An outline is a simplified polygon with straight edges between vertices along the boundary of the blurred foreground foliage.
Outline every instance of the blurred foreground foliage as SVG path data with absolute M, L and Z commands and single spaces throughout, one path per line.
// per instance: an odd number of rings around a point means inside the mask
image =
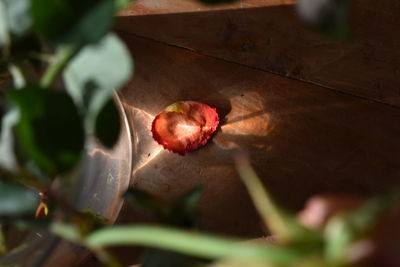
M 54 184 L 65 186 L 67 180 L 74 181 L 81 157 L 85 152 L 85 145 L 89 140 L 96 139 L 107 148 L 112 148 L 118 139 L 120 130 L 120 116 L 112 96 L 131 78 L 133 71 L 133 63 L 128 50 L 118 36 L 111 32 L 114 15 L 131 1 L 123 0 L 0 0 L 0 174 L 0 253 L 7 253 L 7 231 L 10 227 L 27 228 L 38 228 L 52 231 L 56 220 L 79 230 L 79 234 L 88 233 L 97 227 L 92 223 L 96 215 L 76 210 L 65 199 L 69 197 L 64 195 L 54 189 Z M 49 215 L 44 218 L 33 218 L 47 215 L 50 209 Z

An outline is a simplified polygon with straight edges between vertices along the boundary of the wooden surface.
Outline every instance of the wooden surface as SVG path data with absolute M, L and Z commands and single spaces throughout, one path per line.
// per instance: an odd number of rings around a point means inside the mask
M 327 89 L 204 56 L 185 50 L 126 34 L 121 34 L 131 51 L 136 63 L 135 77 L 122 92 L 122 99 L 135 132 L 135 149 L 136 157 L 133 176 L 135 186 L 148 191 L 166 201 L 170 201 L 198 183 L 205 183 L 206 191 L 199 210 L 201 228 L 208 231 L 245 236 L 255 236 L 263 234 L 256 215 L 234 167 L 233 158 L 238 147 L 249 149 L 252 162 L 266 185 L 288 207 L 299 209 L 307 198 L 313 194 L 327 192 L 356 193 L 366 195 L 382 191 L 397 183 L 400 175 L 398 151 L 400 151 L 400 109 L 337 93 Z M 180 100 L 197 100 L 215 106 L 223 119 L 222 126 L 211 142 L 203 148 L 184 157 L 163 150 L 150 138 L 151 119 L 166 106 Z
M 398 183 L 400 176 L 400 141 L 400 111 L 397 107 L 400 103 L 400 53 L 399 46 L 400 2 L 392 0 L 355 0 L 355 14 L 353 18 L 353 42 L 339 43 L 324 39 L 300 25 L 291 1 L 265 0 L 244 0 L 235 4 L 212 7 L 201 6 L 189 0 L 138 0 L 132 7 L 121 13 L 116 26 L 120 35 L 126 42 L 135 60 L 135 76 L 121 94 L 133 131 L 134 167 L 132 185 L 166 201 L 171 201 L 198 183 L 205 184 L 206 189 L 198 210 L 199 228 L 204 231 L 253 238 L 266 233 L 242 183 L 236 173 L 233 157 L 241 147 L 249 151 L 252 163 L 267 187 L 284 205 L 295 210 L 301 209 L 306 199 L 315 194 L 336 192 L 369 195 L 384 191 Z M 150 127 L 153 117 L 166 106 L 180 100 L 197 100 L 215 106 L 223 119 L 217 134 L 204 148 L 182 157 L 162 150 L 151 138 Z M 146 213 L 135 208 L 125 207 L 119 223 L 151 223 L 155 220 Z M 138 263 L 140 250 L 122 249 L 116 251 L 126 265 Z M 82 266 L 99 266 L 93 259 Z
M 121 12 L 120 12 L 119 16 L 134 16 L 141 15 L 160 14 L 164 14 L 194 12 L 202 12 L 212 10 L 238 9 L 258 7 L 274 6 L 281 5 L 286 5 L 293 4 L 296 0 L 243 0 L 235 1 L 231 3 L 220 4 L 216 5 L 209 5 L 203 4 L 199 1 L 189 0 L 137 0 L 127 8 Z
M 266 233 L 242 183 L 235 170 L 233 157 L 240 147 L 249 151 L 252 163 L 267 187 L 285 206 L 297 210 L 303 206 L 306 199 L 315 194 L 333 192 L 369 195 L 384 191 L 398 183 L 400 176 L 398 151 L 400 151 L 400 109 L 354 96 L 343 94 L 318 86 L 290 79 L 246 66 L 207 56 L 182 48 L 120 32 L 135 60 L 135 76 L 121 93 L 122 101 L 128 114 L 133 133 L 134 167 L 132 185 L 166 201 L 171 201 L 198 183 L 205 184 L 206 190 L 197 213 L 198 227 L 203 231 L 251 238 L 258 237 Z M 166 106 L 180 100 L 195 100 L 204 102 L 216 107 L 222 119 L 221 127 L 212 140 L 204 147 L 183 157 L 163 150 L 151 139 L 150 128 L 152 118 Z M 135 208 L 125 208 L 119 223 L 151 223 L 155 220 L 146 213 Z M 140 250 L 128 248 L 115 250 L 126 265 L 138 263 Z M 81 266 L 100 266 L 93 258 Z
M 298 18 L 293 5 L 288 5 L 292 1 L 250 0 L 241 2 L 248 8 L 225 10 L 214 10 L 202 9 L 192 2 L 175 0 L 155 1 L 142 1 L 126 11 L 124 16 L 117 19 L 116 28 L 125 32 L 129 32 L 169 44 L 187 48 L 202 54 L 230 61 L 321 85 L 347 93 L 394 105 L 400 105 L 400 2 L 396 0 L 355 0 L 352 18 L 353 39 L 349 42 L 343 43 L 325 39 L 304 27 Z M 133 16 L 142 14 L 159 14 L 146 16 Z M 239 1 L 232 8 L 241 7 Z M 160 2 L 159 6 L 154 4 Z

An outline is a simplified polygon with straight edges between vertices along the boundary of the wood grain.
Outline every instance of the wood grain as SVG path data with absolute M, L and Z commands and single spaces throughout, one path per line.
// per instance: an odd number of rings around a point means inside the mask
M 199 220 L 200 228 L 207 231 L 251 237 L 261 236 L 263 231 L 247 193 L 236 172 L 233 158 L 239 147 L 248 150 L 253 164 L 263 181 L 277 198 L 290 208 L 300 209 L 307 198 L 317 193 L 334 192 L 368 195 L 384 191 L 397 183 L 400 177 L 400 158 L 397 154 L 400 150 L 400 110 L 395 108 L 327 90 L 323 88 L 219 60 L 120 32 L 135 59 L 136 69 L 134 78 L 121 93 L 134 133 L 134 153 L 135 157 L 133 177 L 135 187 L 145 190 L 166 201 L 171 201 L 200 182 L 207 188 L 199 208 Z M 183 157 L 163 150 L 151 139 L 150 130 L 152 118 L 168 105 L 179 100 L 190 100 L 201 101 L 216 107 L 222 119 L 222 126 L 208 145 Z
M 136 16 L 140 15 L 161 14 L 165 14 L 193 12 L 201 12 L 213 10 L 238 9 L 258 7 L 285 5 L 293 4 L 296 0 L 247 0 L 233 1 L 232 3 L 228 3 L 215 5 L 203 4 L 199 1 L 195 0 L 138 0 L 120 12 L 119 16 Z
M 355 0 L 352 18 L 352 41 L 343 43 L 327 39 L 305 28 L 298 18 L 293 5 L 286 5 L 241 9 L 198 12 L 193 8 L 191 13 L 119 17 L 117 21 L 116 28 L 122 31 L 129 32 L 163 42 L 197 51 L 202 54 L 230 61 L 328 87 L 343 92 L 398 106 L 400 102 L 400 2 L 395 0 Z M 179 10 L 180 5 L 172 6 L 173 1 L 168 5 L 160 8 L 170 13 L 175 9 Z M 128 12 L 144 14 L 154 9 L 132 9 Z M 263 6 L 272 2 L 265 0 Z M 262 5 L 257 0 L 254 5 Z

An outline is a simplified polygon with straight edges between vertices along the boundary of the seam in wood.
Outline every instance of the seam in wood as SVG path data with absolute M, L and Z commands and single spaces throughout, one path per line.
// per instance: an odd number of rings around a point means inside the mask
M 292 77 L 278 72 L 263 69 L 258 67 L 252 66 L 218 57 L 202 53 L 203 52 L 191 48 L 154 39 L 150 37 L 140 35 L 132 32 L 128 32 L 123 30 L 117 29 L 113 29 L 117 32 L 128 35 L 132 35 L 132 36 L 154 42 L 172 47 L 182 49 L 192 53 L 228 63 L 233 64 L 250 69 L 267 73 L 285 78 L 291 80 L 315 86 L 320 88 L 325 89 L 344 95 L 379 104 L 387 106 L 396 109 L 400 109 L 400 106 L 375 99 L 340 90 L 340 89 L 335 88 L 324 85 L 317 82 L 310 81 Z

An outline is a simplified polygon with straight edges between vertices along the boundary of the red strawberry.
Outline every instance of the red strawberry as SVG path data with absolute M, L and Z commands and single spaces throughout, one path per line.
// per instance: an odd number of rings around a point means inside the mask
M 152 130 L 153 138 L 166 149 L 178 154 L 183 155 L 200 147 L 201 146 L 205 145 L 217 128 L 219 122 L 219 118 L 215 108 L 213 108 L 203 103 L 191 101 L 180 101 L 169 106 L 162 112 L 156 116 L 152 124 Z

